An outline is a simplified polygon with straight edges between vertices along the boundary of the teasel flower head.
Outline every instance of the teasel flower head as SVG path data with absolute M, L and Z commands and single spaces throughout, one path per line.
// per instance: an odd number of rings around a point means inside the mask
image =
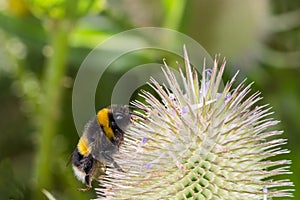
M 266 200 L 275 197 L 292 197 L 293 183 L 279 175 L 289 174 L 290 160 L 276 160 L 275 156 L 290 153 L 281 146 L 286 143 L 286 139 L 277 138 L 283 132 L 271 129 L 279 122 L 269 117 L 272 113 L 267 105 L 255 105 L 262 99 L 259 92 L 251 93 L 251 84 L 246 85 L 244 80 L 234 88 L 233 87 L 237 74 L 222 88 L 222 77 L 225 66 L 225 60 L 219 65 L 219 58 L 215 59 L 213 67 L 209 69 L 203 68 L 200 82 L 196 70 L 191 67 L 186 50 L 184 49 L 185 70 L 179 69 L 180 78 L 176 77 L 165 62 L 162 70 L 168 83 L 162 84 L 151 78 L 149 85 L 157 92 L 156 96 L 146 91 L 141 92 L 144 102 L 136 101 L 132 103 L 143 111 L 139 112 L 141 119 L 134 122 L 125 135 L 125 141 L 115 159 L 125 172 L 118 171 L 113 168 L 108 168 L 106 176 L 100 180 L 100 187 L 95 189 L 100 199 L 227 199 L 261 199 Z

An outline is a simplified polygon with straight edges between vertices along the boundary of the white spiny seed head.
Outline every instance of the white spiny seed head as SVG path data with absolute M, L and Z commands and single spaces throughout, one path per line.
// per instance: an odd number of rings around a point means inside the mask
M 133 123 L 126 134 L 124 143 L 115 159 L 125 172 L 118 171 L 113 168 L 108 168 L 106 177 L 99 181 L 101 186 L 96 189 L 99 198 L 112 199 L 211 199 L 243 199 L 247 200 L 268 199 L 275 197 L 292 197 L 293 183 L 286 179 L 282 180 L 276 175 L 289 174 L 290 160 L 276 160 L 269 158 L 290 152 L 280 147 L 287 141 L 274 136 L 280 135 L 283 131 L 269 130 L 279 122 L 268 117 L 271 113 L 267 105 L 260 106 L 256 105 L 261 98 L 259 93 L 250 94 L 251 85 L 245 86 L 245 80 L 235 88 L 232 88 L 236 75 L 225 85 L 224 89 L 220 92 L 220 86 L 225 65 L 225 61 L 219 66 L 217 58 L 211 70 L 203 69 L 201 82 L 198 81 L 198 74 L 190 65 L 186 50 L 184 50 L 185 68 L 185 73 L 179 68 L 181 80 L 177 79 L 165 62 L 163 72 L 167 80 L 164 87 L 152 78 L 149 84 L 156 92 L 160 96 L 160 100 L 147 91 L 142 92 L 145 102 L 136 101 L 132 104 L 144 111 L 139 114 L 145 119 Z M 178 84 L 182 81 L 182 86 Z

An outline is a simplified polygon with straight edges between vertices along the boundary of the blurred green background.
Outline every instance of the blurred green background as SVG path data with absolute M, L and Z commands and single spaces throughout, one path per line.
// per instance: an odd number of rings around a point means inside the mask
M 47 191 L 57 199 L 86 199 L 95 197 L 93 191 L 84 193 L 76 190 L 81 185 L 72 174 L 71 166 L 65 166 L 79 138 L 72 117 L 72 87 L 77 71 L 87 54 L 98 44 L 113 35 L 123 31 L 138 27 L 153 26 L 170 28 L 184 33 L 198 41 L 213 56 L 219 53 L 227 58 L 226 78 L 232 76 L 239 68 L 241 80 L 248 76 L 248 83 L 255 81 L 255 90 L 261 91 L 264 98 L 262 103 L 269 103 L 275 112 L 274 117 L 283 121 L 277 128 L 285 130 L 283 137 L 289 139 L 286 148 L 291 149 L 291 154 L 285 156 L 292 160 L 292 173 L 290 177 L 296 186 L 295 199 L 300 198 L 300 192 L 296 189 L 300 182 L 300 75 L 300 1 L 290 0 L 224 0 L 151 0 L 106 0 L 0 0 L 0 112 L 0 199 L 45 199 Z M 175 61 L 171 55 L 146 50 L 123 58 L 121 62 L 114 63 L 114 67 L 106 71 L 96 95 L 96 110 L 109 104 L 111 91 L 118 78 L 125 72 L 136 65 L 151 62 L 162 63 L 162 58 Z

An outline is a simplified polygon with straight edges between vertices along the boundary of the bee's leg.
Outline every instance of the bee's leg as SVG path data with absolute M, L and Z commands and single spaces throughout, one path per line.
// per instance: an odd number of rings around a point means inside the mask
M 113 164 L 114 168 L 116 168 L 118 171 L 125 172 L 115 161 L 110 155 L 104 154 L 103 153 L 103 157 L 109 162 Z
M 118 171 L 125 172 L 113 159 L 112 165 L 113 163 L 113 165 Z
M 91 175 L 86 175 L 85 178 L 86 185 L 89 187 L 91 187 L 92 180 L 90 176 Z
M 106 165 L 103 165 L 101 169 L 104 175 L 106 172 Z
M 86 175 L 85 178 L 85 182 L 87 187 L 85 188 L 80 188 L 77 190 L 83 191 L 87 191 L 91 189 L 92 187 L 91 183 L 92 181 L 90 175 Z
M 98 180 L 101 180 L 105 178 L 106 176 L 105 172 L 106 174 L 106 168 L 104 169 L 102 169 L 102 175 L 101 173 L 98 177 Z
M 78 188 L 79 191 L 84 191 L 82 192 L 88 191 L 92 188 L 89 186 L 85 187 L 87 188 Z
M 106 174 L 106 165 L 104 165 L 103 170 Z

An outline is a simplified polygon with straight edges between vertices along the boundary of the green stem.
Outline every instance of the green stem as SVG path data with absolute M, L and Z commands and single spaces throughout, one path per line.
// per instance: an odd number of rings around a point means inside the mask
M 57 21 L 50 25 L 50 45 L 53 50 L 53 55 L 48 58 L 43 85 L 44 87 L 43 102 L 43 106 L 40 111 L 40 119 L 38 137 L 39 140 L 37 152 L 35 173 L 36 175 L 36 185 L 34 193 L 36 199 L 43 199 L 42 189 L 50 189 L 52 182 L 52 178 L 51 171 L 56 170 L 52 168 L 53 164 L 53 155 L 55 158 L 55 147 L 53 143 L 53 139 L 57 131 L 58 125 L 60 107 L 62 92 L 62 82 L 66 69 L 68 50 L 68 37 L 70 30 L 70 24 L 63 21 Z
M 164 18 L 163 27 L 170 28 L 170 29 L 179 30 L 180 25 L 182 21 L 183 16 L 186 4 L 186 0 L 177 1 L 169 0 L 164 0 L 163 2 L 164 4 L 166 13 Z

